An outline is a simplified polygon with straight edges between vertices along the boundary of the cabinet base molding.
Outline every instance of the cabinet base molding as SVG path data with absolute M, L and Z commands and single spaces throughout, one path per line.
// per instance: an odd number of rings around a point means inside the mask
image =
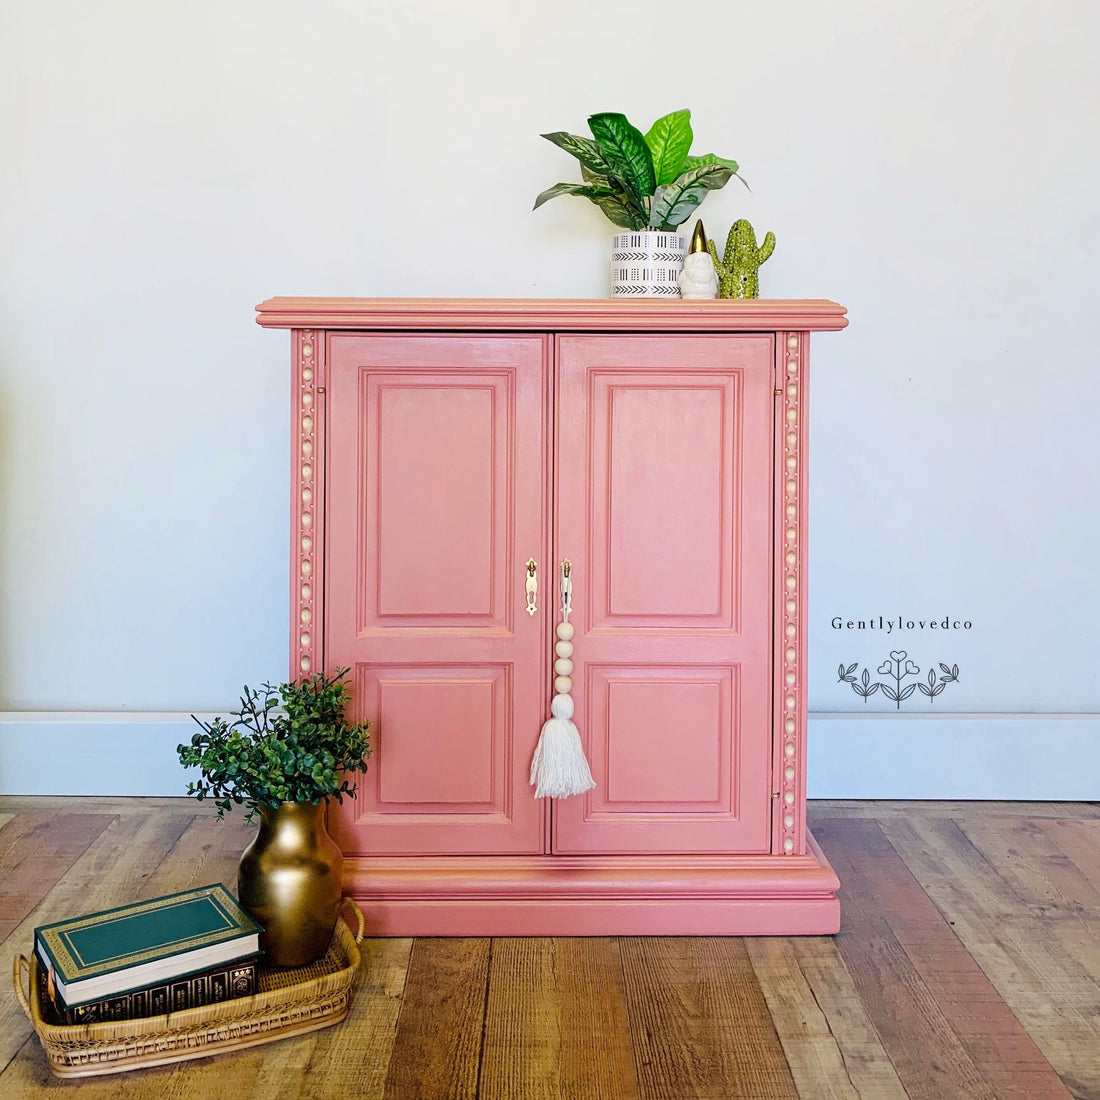
M 364 911 L 368 936 L 733 935 L 829 935 L 839 931 L 838 879 L 815 840 L 808 834 L 806 855 L 654 856 L 466 856 L 350 857 L 345 860 L 344 887 Z

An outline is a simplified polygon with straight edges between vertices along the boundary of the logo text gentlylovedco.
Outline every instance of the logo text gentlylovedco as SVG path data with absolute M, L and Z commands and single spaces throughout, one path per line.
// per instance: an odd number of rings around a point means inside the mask
M 854 631 L 880 631 L 887 634 L 904 631 L 940 630 L 945 631 L 972 630 L 972 621 L 946 616 L 940 619 L 887 618 L 883 616 L 854 620 L 836 616 L 830 620 L 833 630 Z

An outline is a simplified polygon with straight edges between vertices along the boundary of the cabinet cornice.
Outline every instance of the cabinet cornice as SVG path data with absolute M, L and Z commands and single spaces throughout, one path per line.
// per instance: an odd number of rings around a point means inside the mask
M 376 330 L 549 331 L 572 332 L 599 331 L 727 333 L 788 330 L 835 331 L 847 327 L 846 308 L 830 300 L 705 300 L 531 299 L 448 299 L 273 297 L 257 305 L 257 323 L 263 327 Z

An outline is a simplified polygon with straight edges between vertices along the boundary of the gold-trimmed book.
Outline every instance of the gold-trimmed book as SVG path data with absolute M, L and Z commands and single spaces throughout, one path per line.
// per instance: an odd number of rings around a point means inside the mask
M 118 996 L 259 954 L 260 927 L 219 883 L 47 925 L 35 929 L 35 948 L 46 972 L 54 998 L 64 1010 Z
M 60 1021 L 72 1025 L 160 1016 L 255 994 L 257 956 L 221 965 L 200 973 L 183 976 L 142 989 L 69 1008 L 59 1003 L 53 1002 Z M 47 980 L 40 968 L 42 998 L 48 997 Z

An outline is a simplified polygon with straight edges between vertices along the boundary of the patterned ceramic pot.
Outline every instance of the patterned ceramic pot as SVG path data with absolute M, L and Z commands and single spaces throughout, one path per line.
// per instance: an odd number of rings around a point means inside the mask
M 647 230 L 616 233 L 613 240 L 612 276 L 613 297 L 679 297 L 679 289 L 677 281 L 686 255 L 687 238 L 679 234 Z

